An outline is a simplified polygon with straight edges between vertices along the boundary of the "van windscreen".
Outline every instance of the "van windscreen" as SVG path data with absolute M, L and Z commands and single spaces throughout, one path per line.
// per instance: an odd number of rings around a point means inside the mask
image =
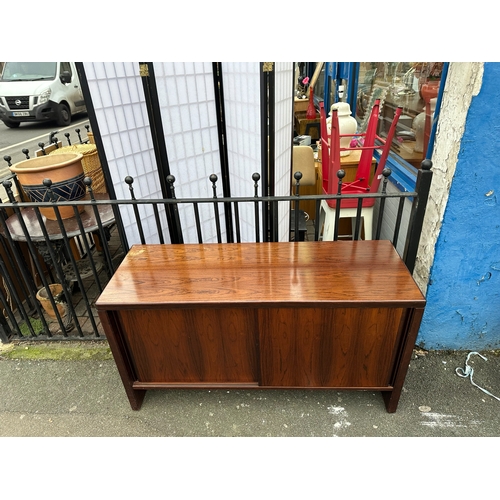
M 6 62 L 3 71 L 1 81 L 25 81 L 48 80 L 54 80 L 56 77 L 57 62 Z

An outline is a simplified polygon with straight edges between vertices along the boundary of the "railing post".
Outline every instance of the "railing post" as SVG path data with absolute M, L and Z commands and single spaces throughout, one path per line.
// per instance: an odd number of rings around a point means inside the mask
M 13 183 L 9 180 L 5 180 L 3 184 L 13 208 L 14 213 L 18 219 L 26 238 L 27 245 L 44 287 L 48 288 L 48 283 L 38 260 L 36 257 L 37 253 L 31 240 L 19 208 L 16 207 L 17 203 L 11 188 Z M 29 273 L 21 253 L 16 247 L 7 227 L 6 221 L 3 217 L 1 219 L 2 227 L 5 236 L 13 253 L 14 258 L 18 268 L 22 276 L 27 288 L 31 288 L 36 295 L 36 286 L 33 278 Z M 36 335 L 30 321 L 29 317 L 24 308 L 17 294 L 15 286 L 12 283 L 9 288 L 19 307 L 19 311 L 27 326 L 30 333 L 30 337 L 36 337 Z M 51 336 L 50 331 L 44 317 L 40 306 L 36 298 L 33 302 L 37 312 L 49 337 Z M 4 275 L 8 276 L 6 269 Z
M 338 236 L 340 216 L 341 204 L 341 199 L 339 198 L 336 202 L 335 220 L 334 225 L 335 223 L 334 229 L 333 240 L 336 241 L 338 240 Z M 338 184 L 337 195 L 341 197 L 342 191 L 343 178 L 345 177 L 345 170 L 341 169 L 337 171 Z
M 42 255 L 46 263 L 49 255 L 59 281 L 63 289 L 65 306 L 67 319 L 65 323 L 63 320 L 64 316 L 59 311 L 52 293 L 50 287 L 46 288 L 47 294 L 64 337 L 68 337 L 68 333 L 75 325 L 81 339 L 84 335 L 71 299 L 72 296 L 71 283 L 66 280 L 63 268 L 63 258 L 61 252 L 65 245 L 69 255 L 71 252 L 68 239 L 52 244 L 46 226 L 39 208 L 35 207 L 35 215 L 43 235 L 45 243 L 45 247 L 44 251 L 38 246 L 38 250 Z M 62 220 L 54 194 L 51 188 L 53 182 L 47 178 L 43 180 L 43 184 L 47 189 L 48 200 L 52 202 L 54 211 L 59 227 L 63 226 Z M 74 319 L 75 324 L 71 325 L 71 319 Z
M 172 243 L 177 243 L 181 244 L 184 243 L 180 218 L 179 210 L 176 202 L 170 206 L 169 205 L 165 205 L 167 216 L 167 223 L 168 225 L 169 213 L 170 213 L 173 220 L 173 226 L 171 236 L 175 236 L 175 242 L 172 238 Z M 166 179 L 171 196 L 171 199 L 175 200 L 176 199 L 174 183 L 175 183 L 175 176 L 168 174 Z
M 8 334 L 3 324 L 2 326 L 0 323 L 0 342 L 5 344 L 10 342 L 10 337 L 11 333 L 9 331 Z
M 294 203 L 294 207 L 292 212 L 294 215 L 294 240 L 299 242 L 299 224 L 300 212 L 299 208 L 300 198 L 300 181 L 302 177 L 302 172 L 298 171 L 294 173 L 294 179 L 296 180 L 295 189 L 295 195 L 297 199 Z
M 418 171 L 415 190 L 417 194 L 413 201 L 409 223 L 410 231 L 407 238 L 403 255 L 403 259 L 410 273 L 413 273 L 422 229 L 433 173 L 432 170 L 432 161 L 428 159 L 422 161 L 421 167 Z
M 375 240 L 379 240 L 380 238 L 383 217 L 385 205 L 385 197 L 381 197 L 379 205 L 379 209 L 377 222 L 377 226 L 375 234 Z M 382 184 L 382 188 L 381 193 L 385 195 L 387 194 L 387 187 L 388 179 L 392 173 L 391 168 L 385 167 L 382 172 L 382 176 L 384 177 Z M 396 244 L 393 245 L 396 247 Z
M 133 202 L 133 209 L 136 221 L 138 227 L 141 244 L 145 244 L 145 238 L 142 225 L 140 216 L 137 204 Z M 128 183 L 130 194 L 131 192 L 131 197 L 132 201 L 136 201 L 133 185 L 134 180 L 132 176 L 126 176 L 124 180 L 127 185 Z
M 259 206 L 258 201 L 256 201 L 254 206 L 255 210 L 255 224 L 256 238 L 256 242 L 260 242 L 260 236 L 259 213 Z M 257 200 L 259 196 L 258 195 L 258 190 L 259 186 L 258 182 L 260 179 L 260 175 L 259 173 L 255 173 L 251 175 L 254 182 L 254 198 Z
M 71 248 L 70 243 L 59 209 L 55 203 L 54 210 L 56 218 L 62 237 L 62 241 L 67 254 L 65 259 L 68 263 L 61 267 L 60 281 L 66 298 L 65 302 L 65 306 L 67 318 L 64 325 L 66 332 L 70 330 L 71 319 L 73 319 L 80 337 L 83 338 L 84 336 L 72 299 L 72 284 L 67 275 L 67 267 L 72 268 L 80 290 L 83 296 L 90 322 L 97 338 L 99 335 L 95 321 L 78 266 Z M 55 202 L 54 197 L 51 187 L 52 183 L 51 179 L 45 179 L 43 183 L 48 188 L 47 192 L 50 200 Z M 45 239 L 49 238 L 46 228 L 40 223 Z M 80 218 L 77 206 L 73 206 L 76 219 Z M 99 282 L 95 267 L 93 268 L 95 282 Z M 87 186 L 90 188 L 91 179 L 85 178 Z M 58 274 L 59 270 L 58 265 L 53 258 L 54 265 Z M 90 254 L 87 258 L 91 259 Z
M 213 204 L 214 208 L 215 221 L 216 225 L 217 239 L 218 243 L 222 243 L 221 232 L 220 219 L 218 203 L 216 200 Z M 218 178 L 216 174 L 210 174 L 209 179 L 212 184 L 213 196 L 214 200 L 218 199 L 217 198 L 217 189 L 216 185 Z

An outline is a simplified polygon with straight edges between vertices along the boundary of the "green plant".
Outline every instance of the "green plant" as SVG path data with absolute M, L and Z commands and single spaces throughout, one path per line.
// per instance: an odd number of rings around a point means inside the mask
M 40 319 L 30 318 L 30 322 L 32 327 L 35 334 L 36 335 L 38 335 L 44 332 L 44 327 L 42 322 Z M 27 337 L 30 335 L 30 331 L 28 325 L 27 327 L 26 321 L 19 326 L 21 334 L 25 337 Z

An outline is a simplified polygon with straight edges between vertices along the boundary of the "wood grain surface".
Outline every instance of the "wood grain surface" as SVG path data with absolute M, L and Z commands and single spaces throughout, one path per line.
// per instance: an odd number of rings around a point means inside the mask
M 388 241 L 313 242 L 185 245 L 137 245 L 132 248 L 96 303 L 132 408 L 139 409 L 145 390 L 167 388 L 257 388 L 317 388 L 370 389 L 383 391 L 388 412 L 395 412 L 425 304 L 425 300 L 397 253 Z
M 331 242 L 252 243 L 232 244 L 135 245 L 131 249 L 96 303 L 97 308 L 108 309 L 159 307 L 184 307 L 208 304 L 214 307 L 251 307 L 261 305 L 294 307 L 333 306 L 382 306 L 389 303 L 393 307 L 423 306 L 425 301 L 407 269 L 389 241 L 338 241 Z
M 363 308 L 295 309 L 260 309 L 260 358 L 262 374 L 261 384 L 265 386 L 318 387 L 388 387 L 391 383 L 391 373 L 397 351 L 401 322 L 404 310 L 400 308 Z
M 221 315 L 218 309 L 198 309 L 148 310 L 127 310 L 118 313 L 123 326 L 122 331 L 130 350 L 134 355 L 135 368 L 138 380 L 156 382 L 161 381 L 191 383 L 223 383 L 257 383 L 259 379 L 258 372 L 257 335 L 254 312 L 250 309 L 225 309 Z

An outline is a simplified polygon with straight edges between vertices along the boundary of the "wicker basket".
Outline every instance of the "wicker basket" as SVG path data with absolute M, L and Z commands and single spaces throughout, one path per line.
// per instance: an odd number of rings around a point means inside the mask
M 72 152 L 83 154 L 82 163 L 85 176 L 92 178 L 92 188 L 95 193 L 107 193 L 105 181 L 96 146 L 93 144 L 74 144 L 76 145 L 67 146 L 57 149 L 51 152 L 50 155 Z
M 94 134 L 93 133 L 89 131 L 87 135 L 88 136 L 88 140 L 90 144 L 95 144 Z

